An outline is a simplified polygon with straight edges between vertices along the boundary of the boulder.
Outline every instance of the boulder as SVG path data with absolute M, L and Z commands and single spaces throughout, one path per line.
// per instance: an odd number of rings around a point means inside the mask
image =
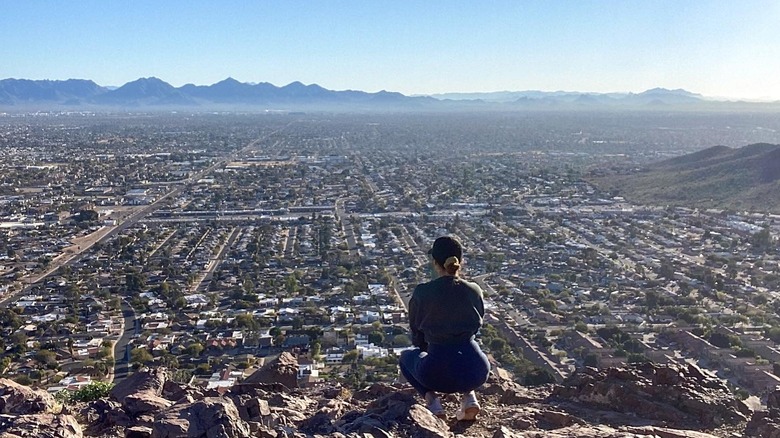
M 22 415 L 29 414 L 52 413 L 57 405 L 53 397 L 43 390 L 37 390 L 17 383 L 8 379 L 2 378 L 0 381 L 0 413 L 5 414 L 17 414 Z
M 436 417 L 426 408 L 420 405 L 415 405 L 410 408 L 409 413 L 410 424 L 409 429 L 412 436 L 423 438 L 447 438 L 455 435 L 449 429 L 448 425 L 441 419 Z
M 7 416 L 0 421 L 0 437 L 4 438 L 21 437 L 52 438 L 83 438 L 83 433 L 81 427 L 73 416 L 64 414 L 55 415 L 51 414 L 42 413 L 38 414 L 11 416 Z
M 238 411 L 232 400 L 228 398 L 208 397 L 187 405 L 177 405 L 159 414 L 155 419 L 152 433 L 152 437 L 159 438 L 177 438 L 181 437 L 204 438 L 237 438 L 248 437 L 252 434 L 249 425 L 240 418 Z
M 297 359 L 291 354 L 287 352 L 283 352 L 278 357 L 262 367 L 247 378 L 244 382 L 245 384 L 258 383 L 263 383 L 268 384 L 279 383 L 284 385 L 289 388 L 298 388 L 298 384 L 297 377 L 299 368 Z
M 85 432 L 91 435 L 99 435 L 106 431 L 115 427 L 126 427 L 133 422 L 119 402 L 103 399 L 93 401 L 81 404 L 75 404 L 67 407 L 67 413 L 73 413 L 85 427 Z M 66 413 L 64 408 L 62 413 Z
M 129 395 L 144 392 L 153 394 L 157 396 L 161 396 L 166 382 L 168 379 L 167 369 L 163 368 L 146 368 L 138 371 L 122 381 L 111 390 L 110 396 L 113 400 L 122 401 Z
M 156 395 L 150 391 L 145 391 L 132 394 L 124 398 L 122 404 L 128 414 L 132 416 L 149 413 L 155 413 L 165 409 L 173 405 L 175 403 L 162 397 Z

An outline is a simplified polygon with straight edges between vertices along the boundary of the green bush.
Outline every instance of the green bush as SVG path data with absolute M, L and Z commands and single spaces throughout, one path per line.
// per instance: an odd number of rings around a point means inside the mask
M 87 402 L 96 400 L 107 397 L 114 386 L 114 383 L 94 381 L 73 392 L 62 390 L 55 394 L 55 399 L 63 403 L 75 401 Z

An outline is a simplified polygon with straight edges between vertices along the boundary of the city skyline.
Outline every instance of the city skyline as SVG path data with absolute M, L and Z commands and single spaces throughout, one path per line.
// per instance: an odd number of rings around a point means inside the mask
M 243 82 L 268 82 L 280 86 L 296 81 L 336 90 L 356 89 L 374 92 L 384 89 L 409 94 L 535 90 L 597 92 L 640 92 L 653 88 L 684 89 L 710 97 L 755 100 L 780 100 L 780 81 L 775 80 L 780 61 L 769 52 L 780 43 L 780 33 L 774 25 L 780 17 L 780 4 L 758 0 L 738 3 L 707 1 L 680 4 L 669 1 L 639 2 L 492 2 L 488 5 L 471 2 L 340 2 L 324 4 L 312 2 L 168 2 L 161 4 L 150 2 L 65 2 L 54 4 L 6 2 L 0 15 L 0 35 L 5 43 L 0 77 L 62 80 L 72 78 L 91 78 L 101 85 L 118 86 L 140 77 L 155 76 L 179 87 L 187 83 L 206 85 L 231 77 Z

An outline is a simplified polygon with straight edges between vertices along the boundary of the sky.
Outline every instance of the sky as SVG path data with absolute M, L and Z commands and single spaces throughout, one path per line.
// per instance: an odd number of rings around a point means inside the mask
M 137 1 L 91 0 L 70 1 L 4 0 L 0 2 L 0 78 L 52 79 L 89 78 L 101 85 L 117 86 L 141 77 L 155 76 L 178 87 L 187 83 L 206 85 L 231 77 L 243 82 L 269 82 L 280 86 L 296 81 L 336 90 L 355 89 L 373 92 L 385 89 L 410 94 L 536 90 L 596 92 L 639 92 L 655 87 L 680 88 L 712 97 L 755 100 L 780 100 L 780 2 L 776 0 L 478 0 L 355 0 Z

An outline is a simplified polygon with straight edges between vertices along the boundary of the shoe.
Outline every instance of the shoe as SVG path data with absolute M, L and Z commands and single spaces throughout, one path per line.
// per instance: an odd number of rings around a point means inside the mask
M 446 418 L 446 414 L 442 406 L 440 398 L 436 394 L 435 392 L 430 392 L 430 391 L 425 394 L 426 408 L 435 416 L 442 419 Z
M 459 421 L 474 421 L 481 410 L 474 391 L 471 391 L 462 395 L 460 408 L 456 411 L 456 419 Z

